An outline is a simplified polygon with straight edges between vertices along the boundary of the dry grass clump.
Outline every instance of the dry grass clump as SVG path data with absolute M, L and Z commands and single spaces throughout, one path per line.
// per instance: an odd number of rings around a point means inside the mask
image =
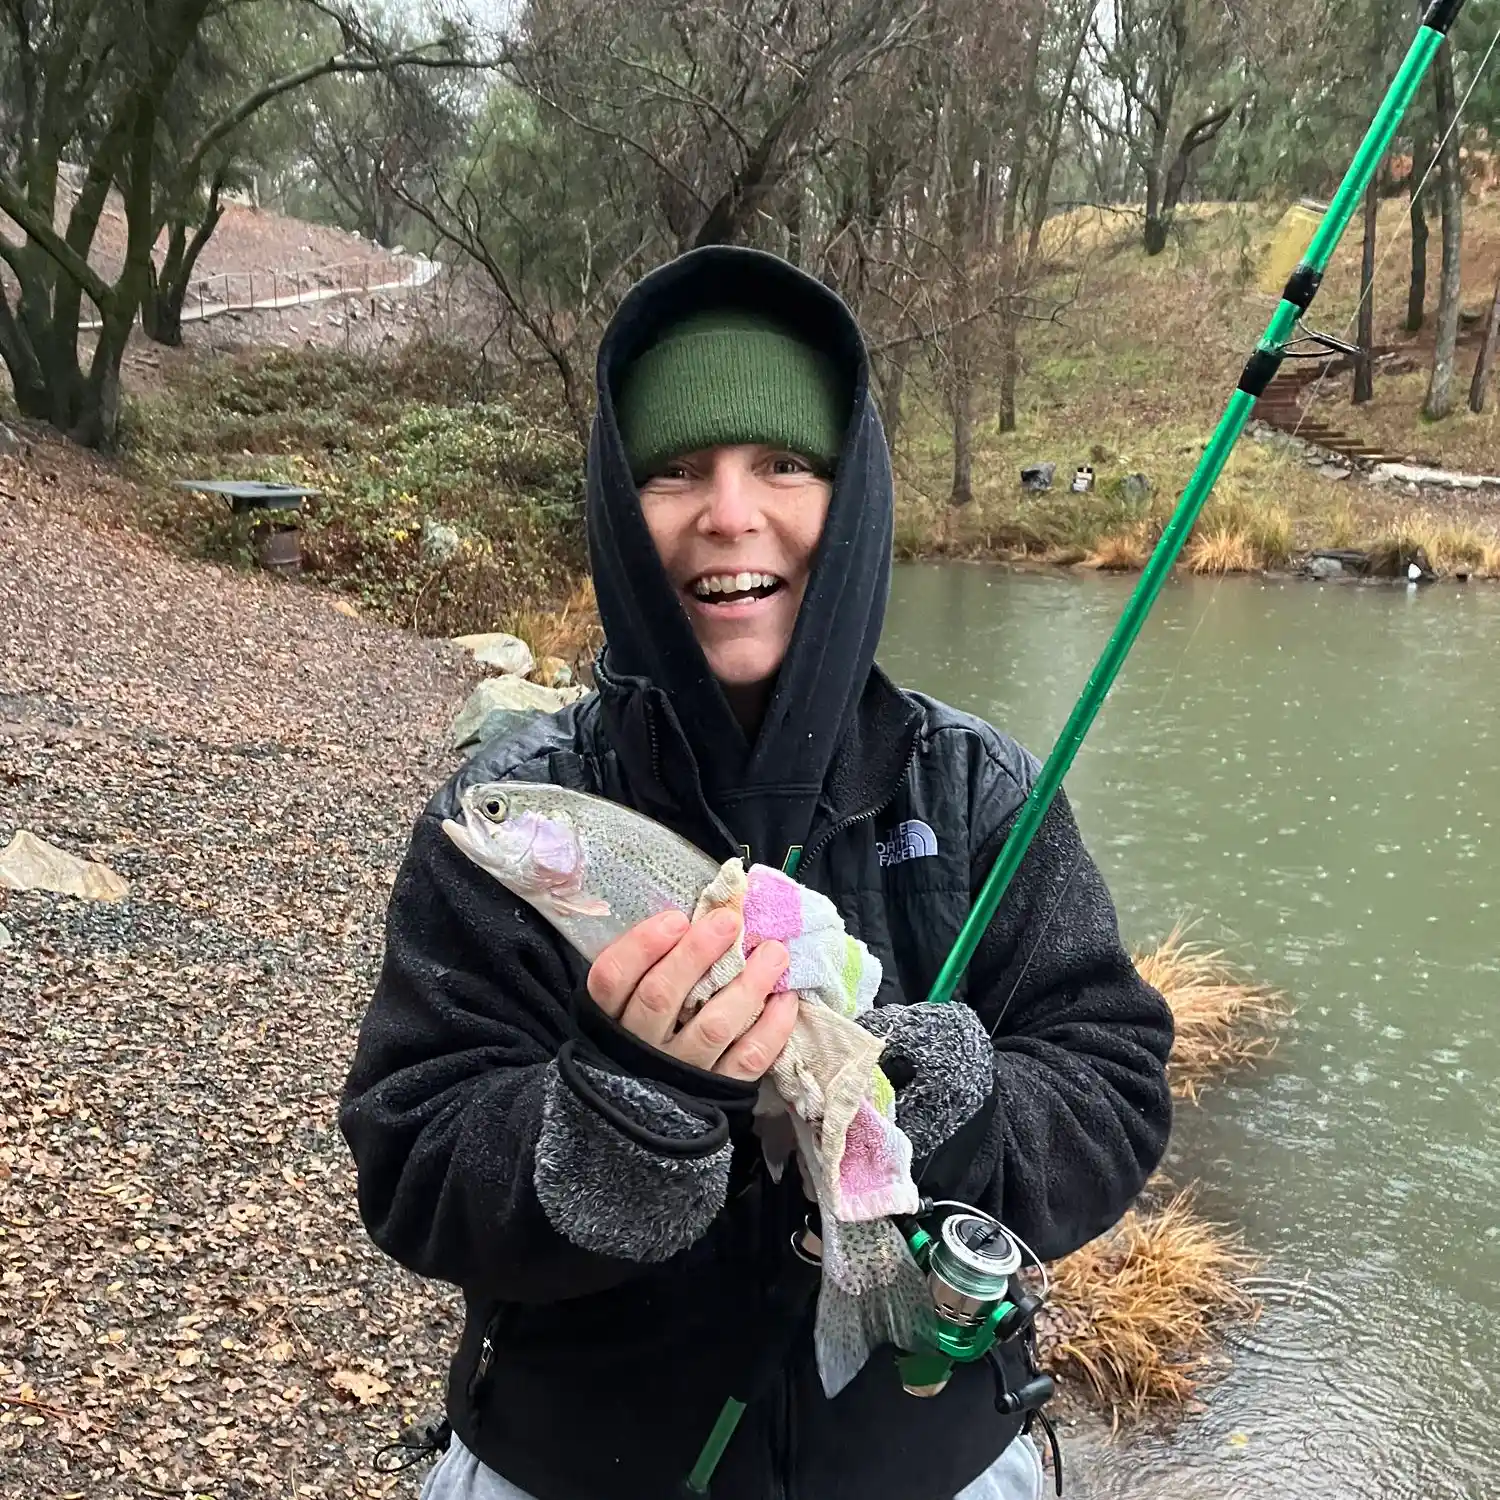
M 1195 534 L 1186 550 L 1186 566 L 1195 574 L 1225 574 L 1257 571 L 1261 564 L 1250 537 L 1245 533 L 1234 528 L 1216 527 L 1206 532 Z
M 1371 571 L 1378 576 L 1402 577 L 1409 562 L 1425 558 L 1438 573 L 1448 574 L 1462 572 L 1483 574 L 1493 572 L 1495 563 L 1500 561 L 1500 548 L 1491 536 L 1466 523 L 1452 523 L 1425 513 L 1415 513 L 1400 518 L 1369 547 Z
M 1149 559 L 1151 548 L 1145 536 L 1138 530 L 1102 536 L 1084 558 L 1082 565 L 1099 571 L 1130 572 L 1142 570 Z
M 1139 973 L 1164 996 L 1174 1016 L 1176 1037 L 1167 1068 L 1174 1096 L 1195 1101 L 1205 1083 L 1231 1070 L 1270 1057 L 1276 1043 L 1269 1030 L 1290 1012 L 1282 996 L 1268 988 L 1251 982 L 1229 965 L 1221 952 L 1187 940 L 1179 924 L 1153 952 L 1135 956 Z
M 1116 1416 L 1137 1417 L 1149 1407 L 1184 1403 L 1191 1397 L 1219 1323 L 1254 1317 L 1258 1304 L 1238 1283 L 1261 1266 L 1261 1260 L 1245 1251 L 1237 1235 L 1196 1215 L 1189 1192 L 1183 1191 L 1155 1210 L 1130 1212 L 1115 1228 L 1049 1268 L 1053 1288 L 1041 1330 L 1049 1364 L 1078 1371 L 1094 1394 Z
M 556 607 L 529 605 L 515 609 L 506 615 L 500 628 L 527 642 L 537 659 L 557 657 L 576 669 L 593 657 L 602 641 L 602 631 L 592 579 L 584 575 Z

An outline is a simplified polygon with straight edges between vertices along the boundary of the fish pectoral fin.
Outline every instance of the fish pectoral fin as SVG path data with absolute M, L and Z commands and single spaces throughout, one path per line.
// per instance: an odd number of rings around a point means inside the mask
M 610 915 L 612 910 L 608 902 L 600 898 L 586 895 L 582 893 L 572 894 L 553 893 L 550 903 L 555 911 L 565 915 L 595 917 L 604 917 Z

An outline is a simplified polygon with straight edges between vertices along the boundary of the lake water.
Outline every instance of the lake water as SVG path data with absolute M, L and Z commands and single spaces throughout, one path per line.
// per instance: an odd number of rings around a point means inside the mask
M 1077 1500 L 1277 1500 L 1302 1495 L 1331 1500 L 1500 1496 L 1500 589 L 1480 585 L 1421 588 L 1183 579 L 1165 590 L 1065 785 L 1134 947 L 1156 942 L 1181 918 L 1299 1006 L 1271 1064 L 1212 1088 L 1200 1107 L 1183 1106 L 1166 1168 L 1175 1182 L 1202 1181 L 1202 1212 L 1242 1227 L 1250 1248 L 1267 1257 L 1264 1318 L 1231 1344 L 1229 1371 L 1205 1391 L 1206 1412 L 1103 1453 L 1086 1442 L 1065 1479 Z M 972 566 L 916 565 L 897 569 L 882 661 L 898 679 L 989 718 L 1044 757 L 1127 599 L 1133 579 L 1014 574 Z

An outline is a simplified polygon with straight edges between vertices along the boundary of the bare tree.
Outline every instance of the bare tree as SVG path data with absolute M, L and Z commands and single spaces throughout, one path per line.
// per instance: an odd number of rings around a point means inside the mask
M 472 263 L 495 302 L 492 336 L 500 339 L 515 362 L 550 378 L 580 440 L 587 441 L 593 395 L 588 363 L 604 322 L 633 279 L 673 250 L 661 232 L 636 212 L 636 183 L 629 164 L 608 153 L 583 150 L 571 123 L 517 88 L 500 88 L 490 100 L 482 126 L 462 170 L 446 175 L 435 169 L 421 182 L 412 174 L 384 180 L 383 187 Z
M 1450 414 L 1453 404 L 1452 388 L 1461 297 L 1462 189 L 1459 132 L 1457 128 L 1457 104 L 1451 44 L 1445 39 L 1433 63 L 1436 129 L 1441 146 L 1438 154 L 1442 209 L 1442 264 L 1434 361 L 1422 413 L 1429 419 L 1439 419 Z
M 1500 346 L 1500 280 L 1498 278 L 1486 321 L 1484 334 L 1471 381 L 1468 408 L 1477 415 L 1485 409 L 1488 391 Z
M 532 44 L 518 62 L 517 77 L 532 94 L 592 140 L 592 150 L 613 151 L 631 162 L 654 216 L 680 248 L 747 239 L 769 198 L 816 154 L 820 127 L 843 92 L 907 37 L 928 0 L 826 0 L 804 7 L 781 0 L 752 0 L 731 10 L 707 0 L 531 0 L 524 23 Z
M 1150 256 L 1163 250 L 1195 156 L 1211 144 L 1253 92 L 1244 51 L 1245 27 L 1236 21 L 1234 11 L 1198 0 L 1111 0 L 1100 12 L 1093 29 L 1093 59 L 1099 74 L 1117 90 L 1113 120 L 1096 106 L 1091 112 L 1099 130 L 1120 136 L 1145 188 L 1144 248 Z

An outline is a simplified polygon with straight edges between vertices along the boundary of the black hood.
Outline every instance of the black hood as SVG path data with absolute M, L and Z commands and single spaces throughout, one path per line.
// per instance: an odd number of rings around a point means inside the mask
M 870 677 L 888 598 L 893 524 L 893 493 L 888 448 L 870 387 L 868 355 L 857 324 L 843 301 L 828 287 L 776 256 L 739 247 L 709 247 L 688 253 L 647 275 L 624 298 L 601 341 L 597 367 L 597 406 L 588 455 L 586 511 L 591 564 L 606 641 L 599 672 L 610 693 L 660 691 L 690 752 L 706 803 L 738 844 L 749 845 L 754 860 L 781 865 L 789 847 L 805 843 L 820 788 Z M 705 658 L 647 529 L 617 424 L 614 401 L 622 371 L 670 324 L 705 306 L 728 305 L 772 313 L 829 356 L 848 377 L 851 403 L 826 522 L 791 643 L 758 733 L 752 742 L 739 725 Z M 638 718 L 615 707 L 608 717 L 617 728 Z

